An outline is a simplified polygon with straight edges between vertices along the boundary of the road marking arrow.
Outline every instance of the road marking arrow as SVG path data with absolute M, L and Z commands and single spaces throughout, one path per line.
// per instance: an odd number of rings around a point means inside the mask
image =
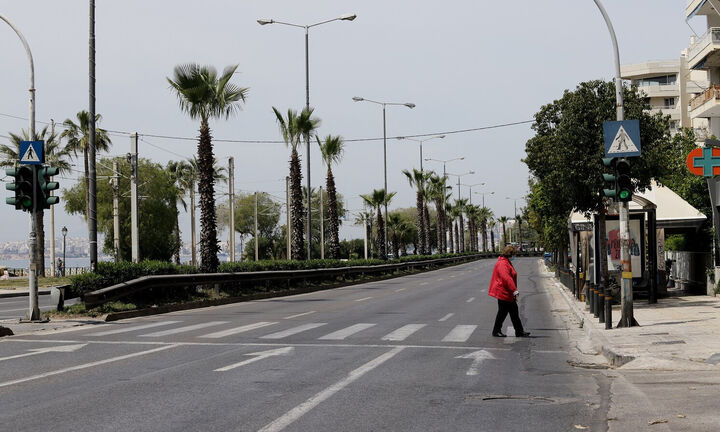
M 0 358 L 0 361 L 2 361 L 25 357 L 46 353 L 51 352 L 73 352 L 87 345 L 88 344 L 74 344 L 72 345 L 67 345 L 50 347 L 42 348 L 30 349 L 28 353 L 21 354 L 5 357 Z
M 477 375 L 480 364 L 485 360 L 492 359 L 496 359 L 492 354 L 485 350 L 479 350 L 463 355 L 454 358 L 461 359 L 472 359 L 473 361 L 471 365 L 466 374 L 469 375 Z
M 266 351 L 244 354 L 247 356 L 254 356 L 253 358 L 240 362 L 216 369 L 213 371 L 220 372 L 227 371 L 236 368 L 270 357 L 275 356 L 288 355 L 295 349 L 292 347 L 286 347 Z

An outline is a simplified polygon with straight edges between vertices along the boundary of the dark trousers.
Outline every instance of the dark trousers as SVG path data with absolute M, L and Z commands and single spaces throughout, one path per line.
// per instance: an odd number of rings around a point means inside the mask
M 516 335 L 524 333 L 524 330 L 520 318 L 517 303 L 516 301 L 504 301 L 498 299 L 498 309 L 493 330 L 493 334 L 500 333 L 502 330 L 502 325 L 509 312 Z

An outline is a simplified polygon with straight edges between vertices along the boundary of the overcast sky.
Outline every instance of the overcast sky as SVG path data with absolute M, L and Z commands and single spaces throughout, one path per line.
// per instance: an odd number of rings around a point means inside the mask
M 387 137 L 447 133 L 447 138 L 424 143 L 424 157 L 443 160 L 463 156 L 465 160 L 448 164 L 448 173 L 476 172 L 462 178 L 462 184 L 480 184 L 472 192 L 486 192 L 485 203 L 498 216 L 513 214 L 514 199 L 526 195 L 528 172 L 523 162 L 525 143 L 533 134 L 529 124 L 463 133 L 449 132 L 531 120 L 541 105 L 549 103 L 582 81 L 613 78 L 613 60 L 608 30 L 593 0 L 520 0 L 516 1 L 456 0 L 450 2 L 397 0 L 225 1 L 148 0 L 98 1 L 96 6 L 97 110 L 104 118 L 100 126 L 113 131 L 195 138 L 199 124 L 181 112 L 166 80 L 175 65 L 191 62 L 218 67 L 239 64 L 234 82 L 250 90 L 242 111 L 230 120 L 213 120 L 210 125 L 214 138 L 241 140 L 280 140 L 272 107 L 301 109 L 305 102 L 304 30 L 276 24 L 259 26 L 258 17 L 307 25 L 355 12 L 357 20 L 333 22 L 310 29 L 310 101 L 322 123 L 319 135 L 338 134 L 348 139 L 382 137 L 382 109 L 374 104 L 352 101 L 353 95 L 387 102 L 413 102 L 415 109 L 395 105 L 387 109 Z M 34 54 L 38 122 L 62 121 L 88 108 L 88 0 L 1 0 L 0 12 L 22 30 Z M 693 33 L 684 18 L 685 1 L 657 0 L 604 0 L 617 33 L 622 64 L 679 57 Z M 282 144 L 214 143 L 215 154 L 222 163 L 235 156 L 237 191 L 264 191 L 282 199 L 290 151 Z M 26 128 L 28 115 L 28 62 L 20 41 L 6 24 L 0 23 L 0 136 Z M 383 185 L 383 140 L 348 142 L 343 161 L 334 169 L 338 189 L 353 212 L 362 208 L 359 196 Z M 414 206 L 414 194 L 400 170 L 420 167 L 418 143 L 388 139 L 388 188 L 398 193 L 390 208 Z M 197 142 L 144 136 L 140 143 L 140 156 L 162 163 L 195 155 Z M 0 207 L 0 241 L 26 239 L 27 216 L 6 205 Z M 88 235 L 82 217 L 66 215 L 61 204 L 56 207 L 57 228 L 67 224 L 71 238 Z M 325 171 L 316 144 L 311 149 L 312 186 L 324 184 Z M 113 132 L 111 156 L 129 152 L 129 136 Z M 350 217 L 341 232 L 343 238 L 363 236 Z M 69 178 L 60 180 L 65 188 L 81 176 L 81 160 Z M 189 219 L 184 214 L 180 222 L 184 240 L 189 238 Z M 691 20 L 695 32 L 704 33 L 704 17 Z M 442 164 L 426 162 L 424 167 L 442 172 Z M 304 144 L 301 150 L 303 176 L 306 172 Z M 473 203 L 480 203 L 483 196 L 473 193 Z M 461 187 L 462 196 L 468 197 L 468 187 Z M 227 192 L 227 186 L 220 185 L 217 193 Z

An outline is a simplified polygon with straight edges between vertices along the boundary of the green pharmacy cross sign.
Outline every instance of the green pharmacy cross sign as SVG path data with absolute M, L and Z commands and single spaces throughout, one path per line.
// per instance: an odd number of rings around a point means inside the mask
M 712 177 L 716 175 L 720 175 L 720 149 L 715 147 L 699 147 L 692 150 L 688 155 L 686 159 L 686 164 L 692 173 L 699 176 Z

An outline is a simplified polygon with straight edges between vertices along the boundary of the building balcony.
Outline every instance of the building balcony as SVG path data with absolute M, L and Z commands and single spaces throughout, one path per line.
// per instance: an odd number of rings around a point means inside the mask
M 704 92 L 690 100 L 690 112 L 693 117 L 700 117 L 704 118 L 713 117 L 720 117 L 720 85 L 714 84 Z
M 720 67 L 720 27 L 713 27 L 708 29 L 704 35 L 697 39 L 695 43 L 688 48 L 688 67 L 692 69 L 707 69 L 711 67 Z
M 648 97 L 652 98 L 659 97 L 677 97 L 680 95 L 679 86 L 676 84 L 668 84 L 664 85 L 647 85 L 639 86 L 638 89 L 642 92 Z

